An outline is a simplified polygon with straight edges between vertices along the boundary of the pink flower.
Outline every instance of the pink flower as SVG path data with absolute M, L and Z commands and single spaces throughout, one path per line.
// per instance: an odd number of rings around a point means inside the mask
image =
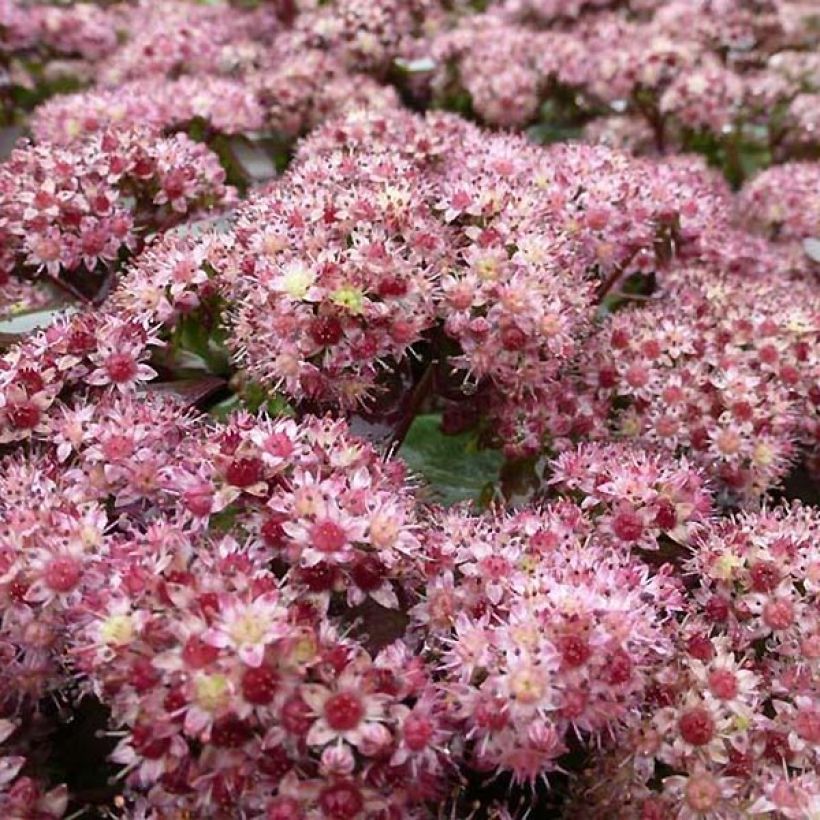
M 93 370 L 86 379 L 87 383 L 96 386 L 105 386 L 110 385 L 122 391 L 132 388 L 142 381 L 148 381 L 156 377 L 157 372 L 146 364 L 140 363 L 134 353 L 126 349 L 117 351 L 104 352 L 94 357 L 98 365 L 97 369 Z
M 308 744 L 314 746 L 325 746 L 336 741 L 343 741 L 353 746 L 360 746 L 365 739 L 368 726 L 384 719 L 387 699 L 384 695 L 372 694 L 363 691 L 360 673 L 355 668 L 347 667 L 334 683 L 332 688 L 318 685 L 306 685 L 301 688 L 300 694 L 316 716 L 306 738 Z
M 203 639 L 208 643 L 221 649 L 230 649 L 235 652 L 242 662 L 252 667 L 260 667 L 267 647 L 288 633 L 286 627 L 282 620 L 284 611 L 276 596 L 271 594 L 262 596 L 247 603 L 231 602 L 223 609 L 217 622 L 205 635 Z

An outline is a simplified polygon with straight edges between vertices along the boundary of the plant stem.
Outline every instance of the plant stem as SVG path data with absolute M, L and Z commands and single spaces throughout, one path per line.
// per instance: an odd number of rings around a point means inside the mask
M 48 274 L 47 279 L 51 284 L 74 299 L 87 306 L 91 305 L 92 301 L 84 294 L 80 291 L 75 286 L 56 275 Z
M 427 366 L 421 377 L 414 387 L 407 410 L 403 415 L 400 423 L 392 435 L 390 446 L 390 450 L 397 450 L 401 445 L 409 432 L 410 428 L 424 401 L 430 393 L 434 380 L 436 361 L 432 360 Z
M 609 292 L 614 286 L 634 259 L 639 252 L 639 248 L 635 248 L 621 264 L 615 267 L 609 275 L 600 285 L 597 292 L 597 304 L 601 304 Z

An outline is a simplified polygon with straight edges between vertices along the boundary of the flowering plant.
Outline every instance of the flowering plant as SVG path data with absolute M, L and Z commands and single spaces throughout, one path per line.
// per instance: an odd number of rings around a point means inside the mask
M 74 3 L 0 1 L 0 91 L 5 119 L 26 131 L 0 154 L 0 815 L 11 820 L 105 817 L 126 820 L 406 820 L 562 818 L 805 820 L 819 813 L 820 325 L 816 26 L 806 5 L 792 0 L 440 0 Z

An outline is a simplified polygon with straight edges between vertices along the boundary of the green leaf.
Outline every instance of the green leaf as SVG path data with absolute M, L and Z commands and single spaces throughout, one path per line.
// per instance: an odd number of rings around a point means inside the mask
M 264 408 L 270 416 L 274 417 L 286 415 L 293 415 L 293 410 L 285 399 L 278 394 L 270 392 L 261 385 L 250 382 L 241 389 L 241 404 L 253 414 Z
M 0 161 L 7 159 L 9 155 L 16 145 L 18 141 L 25 133 L 25 129 L 21 126 L 9 126 L 5 127 L 0 127 Z
M 209 528 L 212 533 L 228 533 L 234 527 L 238 513 L 237 509 L 229 506 L 225 509 L 211 516 L 209 522 Z
M 264 409 L 268 415 L 274 418 L 294 415 L 293 409 L 283 397 L 277 394 L 268 394 L 255 384 L 244 389 L 241 395 L 235 394 L 213 406 L 209 411 L 210 415 L 222 422 L 226 421 L 233 412 L 243 409 L 247 410 L 255 414 Z
M 455 436 L 445 436 L 441 430 L 441 417 L 437 414 L 416 417 L 399 452 L 410 468 L 428 482 L 435 500 L 447 506 L 466 500 L 481 501 L 489 498 L 488 488 L 498 481 L 504 458 L 499 451 L 476 449 L 474 435 L 468 432 Z
M 547 145 L 559 142 L 565 142 L 577 140 L 582 136 L 582 129 L 574 125 L 564 125 L 552 123 L 540 123 L 530 127 L 527 131 L 527 135 L 530 140 L 540 145 Z
M 192 314 L 181 319 L 177 325 L 172 342 L 172 348 L 177 365 L 197 369 L 204 369 L 215 375 L 224 376 L 230 372 L 229 355 L 219 337 L 219 328 L 209 330 L 198 314 Z
M 226 421 L 229 416 L 234 412 L 242 408 L 242 404 L 240 399 L 237 395 L 233 395 L 217 404 L 210 409 L 209 414 L 220 421 Z

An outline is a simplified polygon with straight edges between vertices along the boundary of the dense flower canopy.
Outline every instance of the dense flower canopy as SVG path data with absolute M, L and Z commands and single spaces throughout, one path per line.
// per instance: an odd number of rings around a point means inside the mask
M 820 100 L 817 9 L 801 0 L 184 0 L 64 3 L 0 1 L 0 817 L 11 820 L 105 817 L 120 820 L 522 820 L 526 817 L 643 820 L 806 820 L 820 813 Z

